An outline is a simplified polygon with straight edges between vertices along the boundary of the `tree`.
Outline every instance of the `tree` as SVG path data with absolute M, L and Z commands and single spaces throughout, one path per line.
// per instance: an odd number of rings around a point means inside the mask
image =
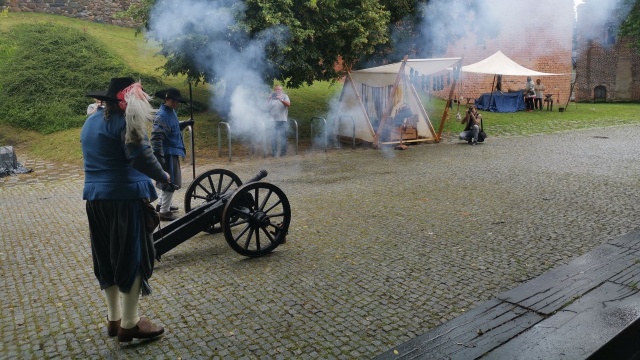
M 630 10 L 626 18 L 622 23 L 619 30 L 619 36 L 629 36 L 633 37 L 635 41 L 635 45 L 636 49 L 640 52 L 640 0 L 624 0 L 624 6 Z
M 467 30 L 474 31 L 476 24 L 467 21 L 472 15 L 490 18 L 493 14 L 487 14 L 481 2 L 476 0 L 439 1 L 419 0 L 381 0 L 380 2 L 390 13 L 390 21 L 389 26 L 390 40 L 377 46 L 375 53 L 369 56 L 363 55 L 363 65 L 379 65 L 384 63 L 400 61 L 406 54 L 411 58 L 425 58 L 441 56 L 450 44 L 461 38 Z M 498 31 L 489 29 L 482 32 L 488 36 L 496 36 Z M 456 26 L 456 24 L 467 24 L 468 30 L 463 26 Z
M 264 46 L 267 67 L 252 69 L 258 71 L 267 84 L 277 78 L 289 87 L 298 87 L 305 83 L 310 84 L 316 80 L 334 80 L 341 74 L 335 67 L 335 62 L 340 58 L 344 67 L 349 69 L 362 57 L 373 53 L 376 46 L 388 41 L 389 12 L 377 0 L 284 0 L 280 1 L 258 0 L 247 0 L 243 2 L 223 0 L 200 1 L 216 7 L 227 7 L 234 15 L 235 22 L 228 24 L 227 31 L 211 35 L 205 25 L 193 24 L 188 32 L 170 38 L 154 38 L 161 43 L 161 52 L 167 59 L 164 69 L 167 75 L 186 74 L 191 81 L 215 82 L 225 76 L 213 66 L 203 67 L 198 60 L 212 43 L 224 41 L 230 47 L 229 51 L 246 51 L 257 42 Z M 139 22 L 147 30 L 151 28 L 154 5 L 171 2 L 167 0 L 142 0 L 128 9 L 127 14 Z M 212 56 L 208 61 L 221 61 Z

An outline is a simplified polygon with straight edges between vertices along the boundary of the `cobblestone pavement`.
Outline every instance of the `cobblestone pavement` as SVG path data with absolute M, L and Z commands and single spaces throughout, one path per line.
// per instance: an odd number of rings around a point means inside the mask
M 212 168 L 228 168 L 245 180 L 262 168 L 270 171 L 266 180 L 282 188 L 291 202 L 293 216 L 288 241 L 268 256 L 251 260 L 234 252 L 220 235 L 200 234 L 166 254 L 157 265 L 151 281 L 153 295 L 141 299 L 141 313 L 167 328 L 166 336 L 154 342 L 123 345 L 106 335 L 106 309 L 92 270 L 87 225 L 82 198 L 82 170 L 17 158 L 35 172 L 0 179 L 0 287 L 3 296 L 0 321 L 0 358 L 119 358 L 322 359 L 368 359 L 400 344 L 523 282 L 590 250 L 604 242 L 639 227 L 640 128 L 628 126 L 525 137 L 491 138 L 476 147 L 454 141 L 438 144 L 412 146 L 406 151 L 359 149 L 343 149 L 279 158 L 249 158 L 198 165 L 198 173 Z M 190 168 L 185 166 L 185 179 L 191 179 Z

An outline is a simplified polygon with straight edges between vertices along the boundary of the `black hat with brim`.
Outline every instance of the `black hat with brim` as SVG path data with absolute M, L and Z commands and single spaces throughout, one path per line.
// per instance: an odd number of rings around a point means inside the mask
M 112 78 L 109 85 L 108 89 L 105 91 L 93 91 L 86 94 L 87 97 L 91 97 L 99 100 L 108 101 L 118 101 L 117 96 L 118 93 L 134 83 L 136 81 L 130 77 L 124 77 L 122 78 Z
M 104 99 L 107 93 L 107 91 L 100 91 L 96 90 L 88 93 L 84 96 L 89 97 L 90 97 L 101 100 L 105 100 Z
M 168 88 L 166 89 L 157 91 L 154 95 L 156 97 L 164 100 L 168 99 L 172 99 L 181 103 L 187 103 L 187 100 L 182 97 L 180 92 L 178 89 L 174 88 Z

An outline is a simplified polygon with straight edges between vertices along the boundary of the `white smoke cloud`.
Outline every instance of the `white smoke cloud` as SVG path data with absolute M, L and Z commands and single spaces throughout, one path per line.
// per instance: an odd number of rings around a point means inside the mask
M 612 35 L 615 38 L 620 25 L 628 15 L 631 8 L 631 4 L 622 0 L 605 0 L 597 1 L 591 0 L 589 1 L 580 1 L 580 6 L 577 6 L 577 34 L 580 40 L 590 40 L 605 46 L 613 45 L 608 41 Z
M 232 133 L 239 135 L 253 134 L 267 122 L 266 99 L 270 86 L 264 83 L 263 74 L 268 68 L 265 52 L 265 47 L 270 41 L 283 40 L 276 37 L 286 34 L 285 30 L 276 28 L 267 30 L 250 40 L 236 20 L 244 15 L 245 7 L 243 1 L 224 0 L 211 1 L 203 0 L 190 0 L 184 1 L 168 0 L 158 2 L 151 12 L 149 36 L 163 42 L 170 41 L 176 49 L 183 45 L 184 40 L 200 36 L 218 40 L 200 44 L 198 49 L 189 49 L 191 59 L 199 68 L 206 69 L 208 73 L 216 74 L 217 81 L 211 103 L 214 108 L 228 115 Z M 234 46 L 233 41 L 243 44 L 243 46 Z
M 611 24 L 615 27 L 619 25 L 619 18 L 625 19 L 630 9 L 624 7 L 624 0 L 540 0 L 535 2 L 506 0 L 431 0 L 423 9 L 423 35 L 442 50 L 446 49 L 447 41 L 453 34 L 461 38 L 471 36 L 475 38 L 478 46 L 483 46 L 486 42 L 497 38 L 514 40 L 522 44 L 521 49 L 512 49 L 519 52 L 535 51 L 535 55 L 542 55 L 553 47 L 549 36 L 544 34 L 565 34 L 572 31 L 579 4 L 589 8 L 589 18 L 577 20 L 586 22 L 588 26 L 578 28 L 582 36 L 593 40 L 602 36 L 602 28 Z M 537 39 L 535 48 L 531 47 L 531 42 L 524 39 Z

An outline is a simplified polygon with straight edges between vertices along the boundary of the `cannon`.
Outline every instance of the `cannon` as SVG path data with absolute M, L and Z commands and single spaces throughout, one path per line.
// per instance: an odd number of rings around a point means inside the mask
M 184 207 L 185 215 L 157 229 L 153 234 L 156 257 L 159 261 L 161 256 L 200 232 L 205 232 L 213 234 L 222 232 L 228 245 L 239 254 L 249 257 L 258 257 L 269 253 L 285 241 L 291 218 L 290 204 L 284 192 L 275 185 L 260 181 L 268 175 L 264 169 L 244 184 L 236 174 L 226 169 L 214 169 L 205 172 L 196 177 L 186 190 Z

